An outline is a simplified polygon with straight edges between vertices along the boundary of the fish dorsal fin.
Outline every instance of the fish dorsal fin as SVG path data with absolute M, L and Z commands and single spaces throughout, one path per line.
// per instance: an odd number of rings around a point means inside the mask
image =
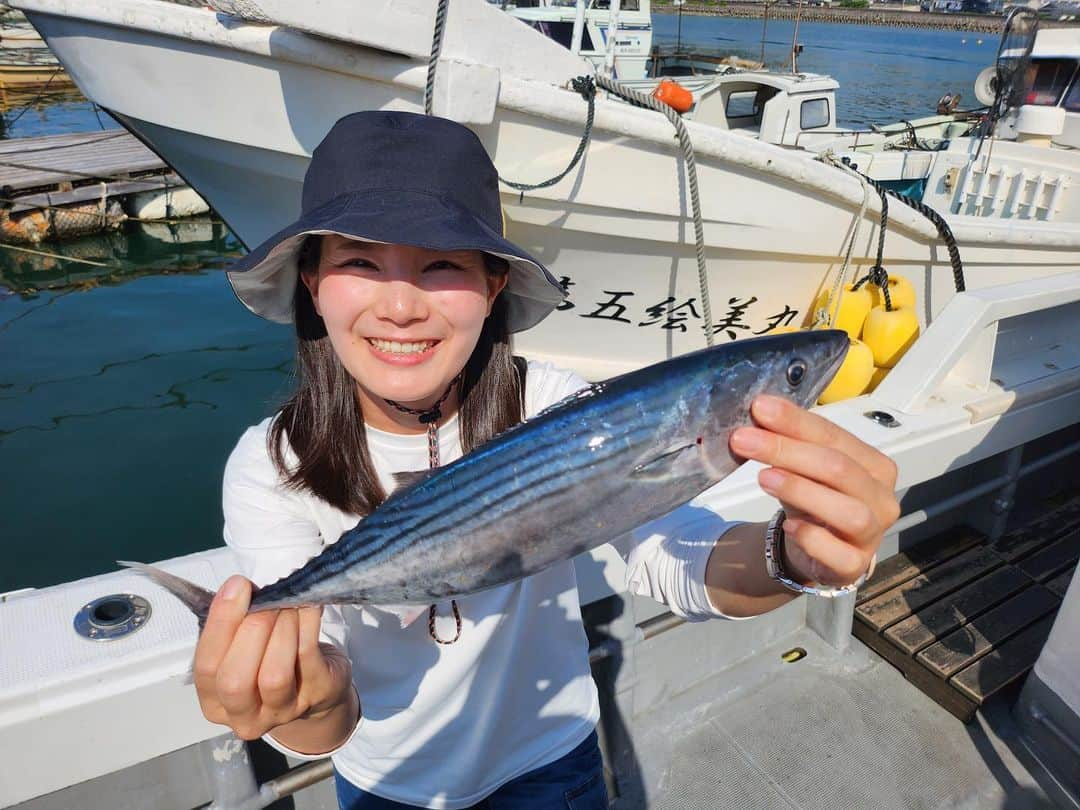
M 428 469 L 422 470 L 397 472 L 392 474 L 396 487 L 396 491 L 403 490 L 418 484 L 425 480 L 433 474 L 434 470 Z
M 536 414 L 537 417 L 545 415 L 563 408 L 579 401 L 590 398 L 604 391 L 605 387 L 604 383 L 595 383 L 568 395 L 555 403 L 543 409 Z
M 676 468 L 687 457 L 687 453 L 699 451 L 697 442 L 670 449 L 637 465 L 630 474 L 633 478 L 646 481 L 658 481 L 680 476 L 686 472 L 679 472 Z

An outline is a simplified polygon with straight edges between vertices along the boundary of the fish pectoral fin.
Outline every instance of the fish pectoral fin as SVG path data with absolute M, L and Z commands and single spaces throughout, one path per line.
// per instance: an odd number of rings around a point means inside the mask
M 697 453 L 698 447 L 697 443 L 691 443 L 669 450 L 637 465 L 631 473 L 632 477 L 641 480 L 653 481 L 671 478 L 686 474 L 676 469 L 680 462 L 687 458 L 687 453 L 692 452 Z
M 419 483 L 432 475 L 433 470 L 425 469 L 425 470 L 397 472 L 392 474 L 397 489 L 401 490 L 410 487 Z

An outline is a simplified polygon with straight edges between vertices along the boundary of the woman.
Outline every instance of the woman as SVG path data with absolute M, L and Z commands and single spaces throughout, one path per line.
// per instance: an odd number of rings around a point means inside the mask
M 542 265 L 503 237 L 496 171 L 473 133 L 449 121 L 403 113 L 370 111 L 341 119 L 315 152 L 305 180 L 302 218 L 255 249 L 229 273 L 237 295 L 253 312 L 276 321 L 294 320 L 298 337 L 297 390 L 278 415 L 247 431 L 229 459 L 224 480 L 225 536 L 248 576 L 229 578 L 215 599 L 196 651 L 194 677 L 206 718 L 299 757 L 333 754 L 340 804 L 350 808 L 426 807 L 459 808 L 607 807 L 594 728 L 599 712 L 570 560 L 523 581 L 417 611 L 385 606 L 339 606 L 246 614 L 252 584 L 273 581 L 308 560 L 381 502 L 394 485 L 393 474 L 447 462 L 585 385 L 575 374 L 513 359 L 509 335 L 538 323 L 565 295 Z M 794 580 L 844 586 L 866 573 L 883 533 L 898 515 L 893 462 L 851 435 L 781 399 L 758 398 L 752 410 L 757 426 L 733 434 L 732 451 L 767 464 L 758 480 L 790 514 L 773 519 L 787 534 L 783 567 Z M 768 574 L 763 551 L 765 524 L 729 524 L 705 508 L 679 511 L 618 543 L 628 563 L 628 590 L 658 598 L 687 619 L 750 617 L 783 604 L 796 594 Z

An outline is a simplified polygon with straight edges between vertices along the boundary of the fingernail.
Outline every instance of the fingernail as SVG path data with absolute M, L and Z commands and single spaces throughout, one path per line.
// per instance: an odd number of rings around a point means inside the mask
M 734 450 L 742 455 L 746 455 L 754 453 L 763 448 L 763 442 L 761 437 L 755 430 L 743 428 L 734 432 L 732 436 L 732 442 Z
M 223 599 L 232 600 L 237 599 L 241 592 L 243 584 L 243 578 L 238 576 L 232 576 L 226 581 L 221 589 L 220 594 Z
M 761 395 L 755 400 L 754 407 L 755 414 L 766 419 L 770 419 L 779 416 L 781 405 L 779 401 L 774 397 L 765 395 Z
M 762 489 L 771 494 L 775 494 L 784 481 L 784 474 L 775 469 L 768 469 L 763 471 L 759 475 L 759 483 Z

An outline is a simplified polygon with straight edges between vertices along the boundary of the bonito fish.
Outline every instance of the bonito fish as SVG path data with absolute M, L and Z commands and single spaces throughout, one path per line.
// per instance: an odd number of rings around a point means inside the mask
M 381 505 L 305 565 L 276 582 L 257 589 L 251 601 L 251 611 L 327 603 L 426 604 L 499 586 L 534 574 L 616 538 L 681 506 L 734 471 L 741 462 L 729 452 L 729 434 L 748 422 L 751 399 L 762 393 L 783 396 L 804 407 L 814 403 L 841 363 L 850 342 L 843 331 L 820 330 L 738 341 L 687 354 L 593 385 L 498 436 L 446 467 L 400 476 L 398 489 Z M 122 563 L 135 567 L 175 594 L 204 621 L 214 594 L 171 574 L 140 563 Z

